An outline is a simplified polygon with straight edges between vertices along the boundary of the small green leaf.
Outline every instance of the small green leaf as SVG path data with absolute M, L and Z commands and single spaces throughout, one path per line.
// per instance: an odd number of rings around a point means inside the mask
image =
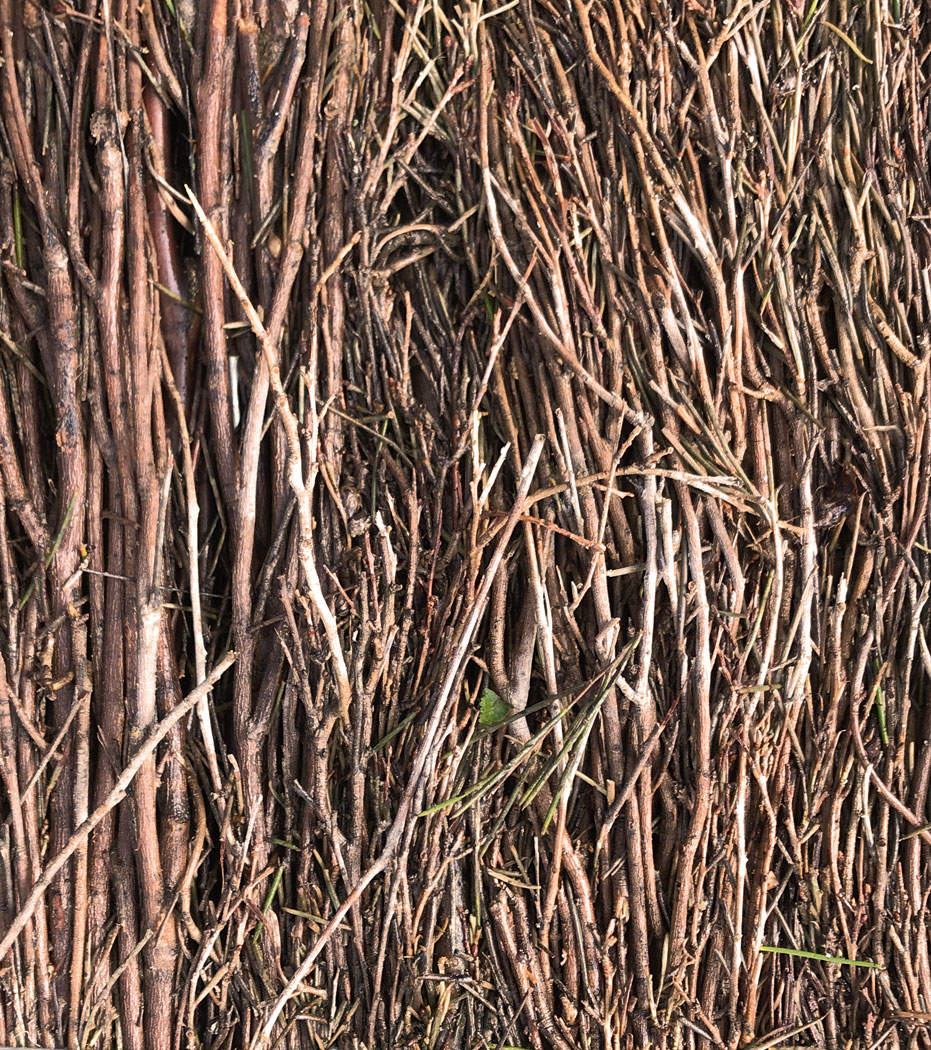
M 485 688 L 480 699 L 480 724 L 484 726 L 495 726 L 505 721 L 511 712 L 511 707 L 500 698 L 498 694 L 489 688 Z

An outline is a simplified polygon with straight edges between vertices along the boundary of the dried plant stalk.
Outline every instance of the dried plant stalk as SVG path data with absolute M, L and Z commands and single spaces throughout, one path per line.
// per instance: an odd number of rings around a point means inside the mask
M 369 1047 L 623 1047 L 928 1046 L 931 733 L 929 618 L 931 450 L 930 21 L 917 1 L 681 4 L 522 0 L 312 3 L 308 0 L 112 0 L 74 5 L 0 3 L 0 1043 L 98 1050 Z

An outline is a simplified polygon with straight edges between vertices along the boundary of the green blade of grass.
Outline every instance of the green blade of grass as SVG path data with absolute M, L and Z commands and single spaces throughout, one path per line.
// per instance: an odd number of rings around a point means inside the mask
M 450 807 L 460 802 L 466 802 L 465 809 L 477 802 L 485 793 L 502 780 L 507 778 L 537 747 L 550 732 L 557 722 L 566 716 L 570 709 L 571 704 L 547 722 L 507 764 L 488 774 L 471 787 L 459 794 L 434 805 L 420 812 L 417 816 L 424 817 Z
M 44 559 L 44 568 L 48 569 L 57 553 L 69 524 L 74 510 L 78 493 L 74 493 L 70 500 L 62 523 Z M 17 611 L 21 611 L 28 601 L 34 589 L 36 580 L 34 575 L 30 583 L 18 604 Z
M 262 911 L 262 918 L 258 923 L 253 933 L 253 944 L 257 945 L 262 930 L 264 926 L 264 917 L 266 916 L 283 877 L 285 867 L 283 864 L 278 867 L 273 876 L 272 882 L 264 901 Z
M 857 967 L 883 969 L 880 964 L 865 960 L 855 960 L 844 957 L 831 956 L 799 949 L 793 949 L 764 945 L 760 945 L 760 951 L 765 953 L 778 954 L 831 963 L 837 965 L 848 965 Z
M 604 702 L 628 663 L 640 640 L 639 634 L 617 658 L 610 678 L 603 686 L 596 699 L 573 727 L 573 731 L 567 738 L 562 749 L 548 764 L 544 780 L 539 779 L 522 800 L 522 806 L 529 802 L 565 755 L 574 752 L 574 759 L 568 763 L 561 776 L 543 823 L 543 832 L 545 832 L 555 812 L 563 792 L 573 779 L 592 728 Z

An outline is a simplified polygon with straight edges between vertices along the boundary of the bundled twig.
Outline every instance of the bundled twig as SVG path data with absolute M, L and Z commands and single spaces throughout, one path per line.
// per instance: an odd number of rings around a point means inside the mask
M 90 0 L 77 6 L 0 0 L 0 608 L 0 1044 L 103 1048 L 554 1047 L 926 1046 L 931 992 L 928 927 L 931 759 L 931 653 L 928 642 L 931 454 L 931 187 L 927 173 L 931 23 L 915 0 L 850 3 L 371 0 Z

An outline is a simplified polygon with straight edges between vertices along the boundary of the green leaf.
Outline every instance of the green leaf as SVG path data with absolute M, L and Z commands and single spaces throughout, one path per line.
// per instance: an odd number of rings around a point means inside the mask
M 498 694 L 489 688 L 485 688 L 480 699 L 480 724 L 484 726 L 495 726 L 505 721 L 511 712 L 511 707 L 500 698 Z

